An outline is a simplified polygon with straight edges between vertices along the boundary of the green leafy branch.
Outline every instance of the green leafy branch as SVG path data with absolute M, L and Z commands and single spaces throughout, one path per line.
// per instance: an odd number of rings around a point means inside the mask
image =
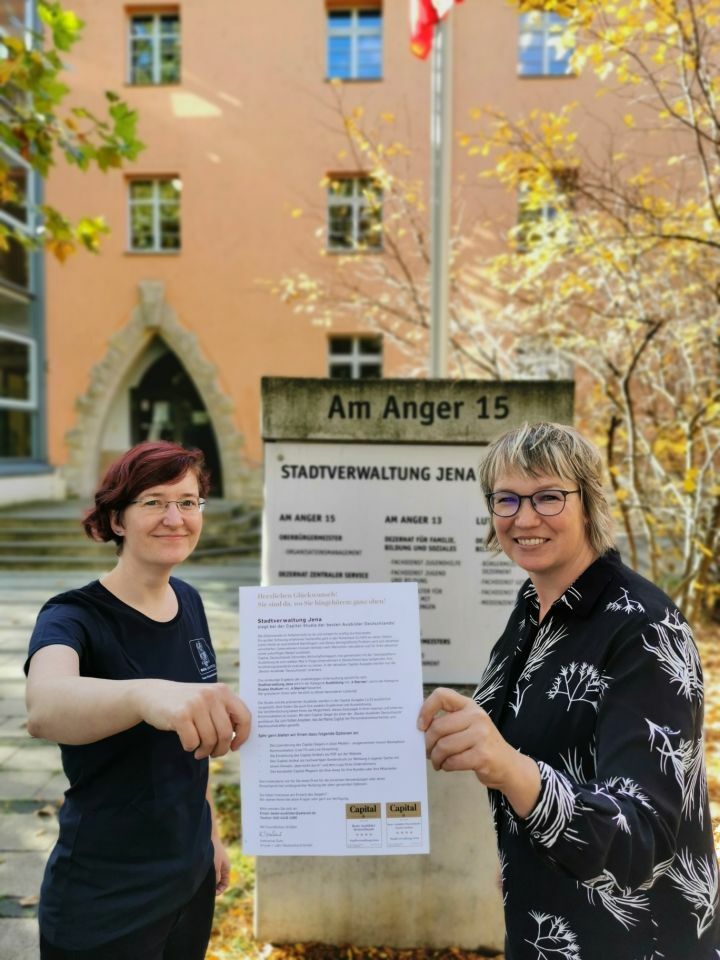
M 80 38 L 84 24 L 73 11 L 65 10 L 58 2 L 38 2 L 38 15 L 45 28 L 43 35 L 34 34 L 30 45 L 23 36 L 0 35 L 0 185 L 0 205 L 8 212 L 24 203 L 17 181 L 15 154 L 44 179 L 60 158 L 84 171 L 94 167 L 104 172 L 134 160 L 145 146 L 136 136 L 138 116 L 116 93 L 106 91 L 107 111 L 102 117 L 84 107 L 62 108 L 70 89 L 60 78 L 64 67 L 61 54 L 70 51 Z M 35 236 L 5 221 L 0 221 L 0 249 L 7 249 L 12 239 L 27 247 L 44 246 L 62 261 L 80 246 L 94 253 L 99 249 L 100 237 L 110 231 L 101 217 L 83 217 L 74 224 L 60 211 L 48 204 L 38 208 L 43 224 Z

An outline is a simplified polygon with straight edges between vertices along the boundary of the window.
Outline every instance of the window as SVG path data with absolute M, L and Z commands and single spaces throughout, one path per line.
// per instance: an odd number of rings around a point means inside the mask
M 380 79 L 382 75 L 382 12 L 378 7 L 373 8 L 331 9 L 327 11 L 327 78 L 362 80 L 373 80 Z
M 39 281 L 43 252 L 29 249 L 25 242 L 36 236 L 39 178 L 24 158 L 5 144 L 0 144 L 0 163 L 6 176 L 3 196 L 0 200 L 0 224 L 9 231 L 0 250 L 0 473 L 13 468 L 12 460 L 39 459 L 42 455 L 41 374 L 44 352 L 42 292 Z M 38 35 L 33 0 L 0 0 L 0 60 L 7 58 L 8 48 L 1 39 L 12 36 L 23 41 L 28 50 Z M 5 117 L 14 107 L 29 109 L 30 102 L 10 81 L 3 92 Z
M 542 334 L 519 336 L 515 342 L 513 355 L 520 379 L 552 380 L 573 379 L 574 375 L 573 363 L 554 346 L 548 337 Z
M 131 14 L 129 22 L 129 80 L 131 84 L 142 85 L 175 84 L 180 83 L 181 59 L 180 30 L 180 17 L 178 11 L 167 13 L 139 13 Z
M 37 406 L 37 346 L 34 338 L 29 335 L 31 325 L 30 304 L 24 300 L 0 289 L 0 457 L 30 458 L 33 452 L 33 428 Z
M 535 194 L 528 185 L 521 185 L 518 200 L 518 220 L 516 232 L 517 248 L 521 251 L 525 250 L 547 238 L 556 240 L 562 239 L 559 235 L 562 220 L 567 231 L 567 219 L 561 215 L 571 212 L 574 206 L 574 195 L 577 188 L 577 169 L 558 169 L 553 174 L 553 184 L 546 197 L 539 189 Z
M 520 14 L 518 76 L 564 76 L 570 74 L 570 59 L 572 50 L 564 46 L 562 40 L 567 22 L 566 18 L 556 13 L 539 10 L 533 10 Z
M 31 257 L 26 247 L 15 236 L 9 235 L 5 237 L 5 248 L 0 250 L 0 286 L 5 283 L 15 288 L 29 289 L 30 283 L 30 267 Z
M 36 178 L 27 162 L 8 147 L 0 144 L 0 163 L 6 168 L 8 175 L 6 186 L 12 191 L 0 205 L 0 221 L 19 234 L 24 234 L 29 238 L 34 236 L 36 203 L 35 190 Z M 5 282 L 26 290 L 30 288 L 30 255 L 28 250 L 17 237 L 11 233 L 6 236 L 4 249 L 0 249 L 0 283 Z
M 28 50 L 32 45 L 32 38 L 31 33 L 33 26 L 33 0 L 0 0 L 0 37 L 10 35 L 23 39 Z M 0 42 L 0 59 L 7 58 L 7 48 Z
M 133 179 L 129 181 L 129 194 L 130 250 L 134 252 L 178 252 L 181 247 L 180 216 L 180 204 L 181 182 L 178 178 L 158 178 L 154 179 Z
M 36 205 L 34 193 L 34 182 L 31 169 L 27 162 L 7 146 L 0 144 L 0 163 L 8 172 L 8 185 L 11 189 L 13 194 L 0 203 L 0 220 L 28 235 L 33 235 L 35 225 L 34 216 Z
M 332 177 L 328 186 L 328 250 L 339 252 L 353 252 L 382 249 L 382 193 L 371 178 L 362 176 L 350 177 Z
M 378 336 L 331 336 L 328 342 L 328 372 L 330 377 L 342 379 L 359 379 L 378 378 L 382 376 L 382 338 Z
M 4 404 L 12 404 L 17 406 L 32 407 L 35 401 L 33 394 L 35 345 L 32 339 L 0 330 L 0 402 Z

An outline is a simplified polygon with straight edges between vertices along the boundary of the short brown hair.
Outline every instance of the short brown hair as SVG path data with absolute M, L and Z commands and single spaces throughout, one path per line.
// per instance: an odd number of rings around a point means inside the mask
M 550 422 L 526 424 L 504 434 L 490 444 L 479 468 L 480 485 L 485 496 L 492 492 L 497 478 L 503 472 L 518 472 L 528 476 L 555 475 L 571 481 L 579 487 L 583 507 L 588 520 L 587 533 L 591 547 L 599 556 L 614 547 L 610 509 L 604 492 L 602 480 L 602 458 L 597 448 L 572 427 Z M 491 551 L 500 549 L 491 516 L 491 525 L 486 544 Z
M 147 441 L 134 446 L 109 466 L 95 494 L 95 505 L 86 512 L 82 524 L 88 537 L 105 542 L 114 541 L 118 547 L 118 553 L 122 548 L 123 538 L 112 529 L 112 520 L 142 492 L 156 485 L 170 483 L 180 479 L 189 471 L 196 474 L 200 496 L 204 497 L 208 493 L 210 477 L 205 465 L 203 452 L 195 448 L 187 449 L 178 444 L 166 441 Z

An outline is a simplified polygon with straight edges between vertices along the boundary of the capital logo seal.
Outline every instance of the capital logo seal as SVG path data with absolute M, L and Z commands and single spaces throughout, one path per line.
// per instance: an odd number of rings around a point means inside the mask
M 190 641 L 190 648 L 201 679 L 206 680 L 214 679 L 217 675 L 217 669 L 215 659 L 207 641 L 203 638 L 197 638 Z

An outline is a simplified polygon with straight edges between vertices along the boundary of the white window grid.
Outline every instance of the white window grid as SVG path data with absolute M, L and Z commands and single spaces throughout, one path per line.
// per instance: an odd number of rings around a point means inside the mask
M 3 340 L 23 344 L 28 348 L 28 361 L 29 365 L 27 378 L 29 390 L 28 397 L 24 400 L 0 396 L 0 409 L 33 410 L 37 409 L 37 345 L 35 340 L 30 337 L 0 329 L 0 351 L 2 351 Z
M 182 247 L 182 233 L 179 246 L 175 248 L 161 247 L 161 207 L 171 205 L 172 201 L 160 197 L 160 185 L 170 181 L 178 186 L 178 193 L 181 193 L 181 182 L 179 178 L 165 177 L 156 178 L 150 177 L 138 177 L 128 181 L 128 247 L 131 252 L 140 253 L 178 254 Z M 132 209 L 137 206 L 151 206 L 152 212 L 152 230 L 153 244 L 149 247 L 134 247 L 132 241 Z M 130 184 L 138 181 L 152 184 L 152 194 L 150 198 L 133 198 L 130 189 Z M 179 207 L 180 199 L 178 195 L 177 206 Z
M 519 75 L 536 76 L 564 76 L 570 74 L 569 57 L 570 51 L 561 45 L 566 19 L 557 13 L 537 10 L 524 12 L 520 16 L 519 52 L 518 71 Z M 523 52 L 532 49 L 540 50 L 540 68 L 529 68 L 524 61 Z
M 541 222 L 548 223 L 556 218 L 558 213 L 557 206 L 549 200 L 545 200 L 541 203 L 531 208 L 528 205 L 528 197 L 530 190 L 527 185 L 520 183 L 518 195 L 518 218 L 519 222 L 532 223 Z
M 558 220 L 560 212 L 560 195 L 557 203 L 549 199 L 543 200 L 540 204 L 530 207 L 528 203 L 529 186 L 521 181 L 518 191 L 517 237 L 521 250 L 527 250 L 531 242 L 531 235 L 534 228 L 539 234 L 550 230 L 557 231 L 557 226 L 554 222 Z M 575 182 L 572 169 L 558 169 L 554 175 L 555 183 L 558 194 L 564 196 L 565 203 L 572 207 L 573 194 L 575 187 Z M 554 236 L 558 238 L 559 234 L 555 231 Z
M 31 167 L 21 156 L 7 146 L 0 144 L 0 152 L 3 156 L 3 161 L 9 168 L 18 167 L 22 168 L 26 175 L 25 184 L 26 188 L 23 205 L 26 211 L 25 221 L 13 216 L 5 210 L 0 207 L 0 220 L 12 228 L 19 231 L 30 237 L 34 236 L 36 231 L 36 180 Z
M 28 50 L 33 47 L 35 39 L 34 34 L 34 6 L 35 0 L 24 0 L 22 20 L 11 13 L 16 5 L 6 0 L 0 0 L 0 16 L 2 20 L 0 24 L 0 36 L 11 35 L 21 35 L 25 46 Z M 6 59 L 7 55 L 4 47 L 0 44 L 0 59 Z M 9 21 L 9 30 L 6 22 Z
M 150 40 L 152 52 L 152 84 L 162 84 L 161 54 L 162 50 L 162 39 L 173 39 L 176 43 L 180 52 L 181 38 L 179 31 L 174 31 L 163 32 L 162 17 L 176 16 L 179 24 L 180 20 L 179 12 L 173 11 L 158 13 L 149 11 L 145 13 L 137 12 L 130 14 L 128 28 L 128 71 L 127 82 L 132 84 L 136 83 L 133 73 L 133 50 L 135 42 L 148 39 Z M 152 18 L 152 25 L 150 37 L 140 36 L 135 36 L 133 28 L 135 20 L 140 18 L 145 19 Z
M 377 202 L 382 209 L 382 199 L 380 190 L 369 177 L 334 177 L 334 181 L 348 182 L 352 184 L 352 193 L 348 195 L 343 195 L 333 192 L 332 186 L 328 186 L 328 201 L 327 234 L 329 251 L 344 252 L 350 252 L 369 249 L 376 251 L 382 248 L 382 243 L 368 245 L 362 229 L 361 222 L 363 211 L 372 204 L 366 196 L 366 191 L 370 191 L 377 196 Z M 352 214 L 351 237 L 351 246 L 347 247 L 341 244 L 332 244 L 330 231 L 331 227 L 330 216 L 332 208 L 350 205 Z
M 350 25 L 342 25 L 334 22 L 328 17 L 328 41 L 333 37 L 350 37 L 350 51 L 351 59 L 349 76 L 342 79 L 359 79 L 359 37 L 378 37 L 382 45 L 382 17 L 379 26 L 365 26 L 360 17 L 360 12 L 370 11 L 381 16 L 382 12 L 380 7 L 366 7 L 343 10 L 342 12 L 350 14 Z
M 351 340 L 351 351 L 343 353 L 333 353 L 334 338 L 330 338 L 328 342 L 328 374 L 333 364 L 340 364 L 351 365 L 351 380 L 362 379 L 362 369 L 369 366 L 378 366 L 382 369 L 382 345 L 376 354 L 361 353 L 361 342 L 370 339 L 379 339 L 360 336 L 344 335 L 339 335 L 338 338 Z

